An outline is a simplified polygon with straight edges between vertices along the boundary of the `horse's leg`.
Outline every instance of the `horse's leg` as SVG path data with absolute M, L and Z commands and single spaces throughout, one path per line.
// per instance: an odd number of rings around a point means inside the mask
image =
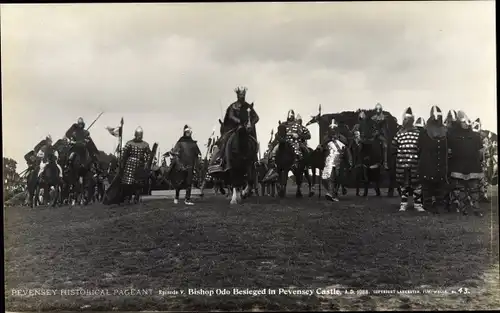
M 44 189 L 44 192 L 43 205 L 47 205 L 49 204 L 50 194 L 50 185 L 48 184 L 47 183 Z
M 278 193 L 280 198 L 284 198 L 286 194 L 287 183 L 288 177 L 288 171 L 282 170 L 280 170 L 279 175 Z
M 34 202 L 34 207 L 39 206 L 40 204 L 40 185 L 38 182 L 35 189 Z
M 323 170 L 320 170 L 319 182 L 318 186 L 319 184 L 318 189 L 319 187 L 318 199 L 321 199 L 321 195 L 322 179 L 322 174 Z
M 54 196 L 52 200 L 52 205 L 51 205 L 53 208 L 56 207 L 58 200 L 59 194 L 59 190 L 58 185 L 54 185 Z
M 311 197 L 314 195 L 313 186 L 311 179 L 311 176 L 309 175 L 308 168 L 305 168 L 304 172 L 303 172 L 308 184 L 309 192 L 308 196 Z
M 303 178 L 304 172 L 304 167 L 303 169 L 300 165 L 296 171 L 298 173 L 294 176 L 296 176 L 296 186 L 297 184 L 296 197 L 298 198 L 302 198 L 303 196 L 301 190 Z
M 379 197 L 381 196 L 380 185 L 382 177 L 382 166 L 380 166 L 380 167 L 373 170 L 375 172 L 373 173 L 374 179 L 374 189 L 376 193 L 376 196 Z
M 237 190 L 234 186 L 233 188 L 233 192 L 232 197 L 230 203 L 231 204 L 236 204 L 238 203 L 237 196 Z

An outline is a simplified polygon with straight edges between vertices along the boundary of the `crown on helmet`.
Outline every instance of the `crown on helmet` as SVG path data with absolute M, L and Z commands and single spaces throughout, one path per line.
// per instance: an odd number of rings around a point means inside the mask
M 234 90 L 238 97 L 245 97 L 247 89 L 246 87 L 238 87 Z
M 191 127 L 186 124 L 183 129 L 184 132 L 193 130 L 191 128 Z

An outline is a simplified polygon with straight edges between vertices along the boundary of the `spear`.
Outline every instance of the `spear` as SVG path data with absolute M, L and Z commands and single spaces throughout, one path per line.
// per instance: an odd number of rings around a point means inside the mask
M 101 117 L 104 112 L 101 112 L 97 117 L 87 128 L 87 130 L 89 130 L 97 120 Z
M 271 131 L 270 141 L 269 139 L 269 144 L 271 144 L 273 140 L 274 130 L 273 128 Z

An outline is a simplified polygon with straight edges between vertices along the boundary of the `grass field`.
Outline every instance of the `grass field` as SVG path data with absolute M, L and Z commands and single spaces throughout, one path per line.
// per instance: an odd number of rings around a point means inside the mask
M 120 207 L 95 206 L 68 208 L 41 208 L 9 207 L 4 210 L 6 309 L 10 311 L 43 310 L 286 310 L 396 310 L 500 309 L 500 288 L 498 282 L 498 206 L 485 204 L 483 218 L 453 214 L 434 215 L 412 212 L 399 213 L 397 199 L 344 197 L 341 202 L 332 204 L 315 198 L 295 200 L 291 189 L 288 198 L 283 200 L 264 197 L 248 199 L 245 205 L 230 207 L 226 198 L 211 196 L 198 200 L 196 206 L 173 205 L 170 200 L 152 200 L 139 205 Z M 359 294 L 327 295 L 204 295 L 159 295 L 160 290 L 181 290 L 187 292 L 188 288 L 221 289 L 243 288 L 272 289 L 284 288 L 300 290 L 322 288 L 355 289 Z M 373 292 L 380 290 L 427 289 L 448 294 L 411 294 L 395 293 L 380 295 Z M 108 291 L 110 295 L 61 295 L 60 290 L 77 289 Z M 25 296 L 20 293 L 41 288 L 56 290 L 54 295 Z M 123 295 L 126 288 L 143 289 L 146 295 Z M 468 287 L 468 294 L 451 293 Z

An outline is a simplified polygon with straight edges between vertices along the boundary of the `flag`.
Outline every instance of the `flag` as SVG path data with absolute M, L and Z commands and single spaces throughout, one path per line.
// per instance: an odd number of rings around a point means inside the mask
M 121 126 L 117 126 L 119 127 L 106 127 L 106 128 L 111 135 L 115 137 L 120 137 L 121 130 Z

